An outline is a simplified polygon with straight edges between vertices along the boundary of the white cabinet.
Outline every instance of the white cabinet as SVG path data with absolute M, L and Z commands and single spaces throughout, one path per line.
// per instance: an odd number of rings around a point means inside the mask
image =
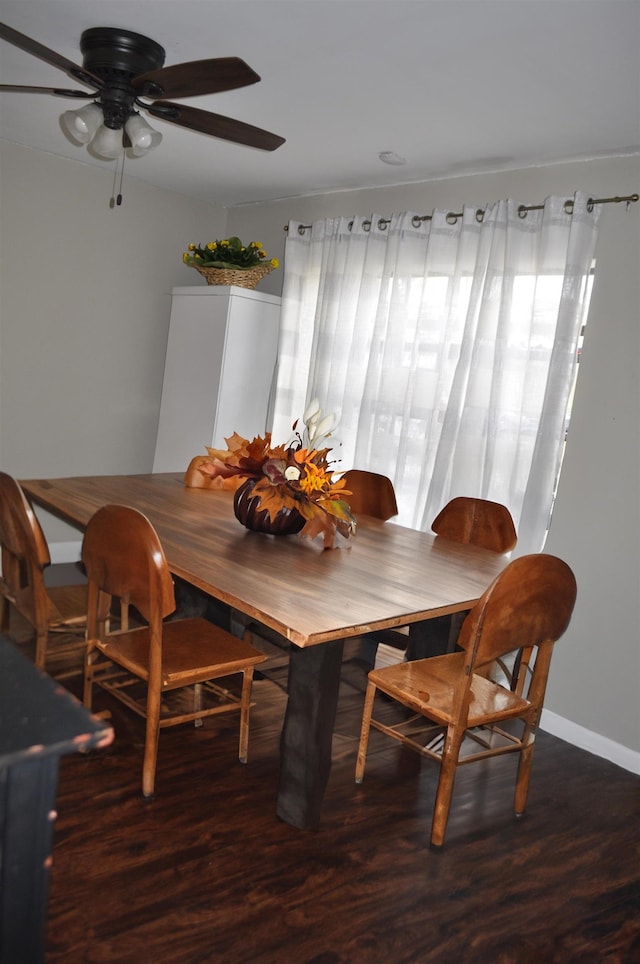
M 225 438 L 236 432 L 250 439 L 268 430 L 270 399 L 275 382 L 281 298 L 238 287 L 210 286 L 205 287 L 173 287 L 172 303 L 159 422 L 153 472 L 186 471 L 189 462 L 196 455 L 206 454 L 205 447 L 225 448 Z

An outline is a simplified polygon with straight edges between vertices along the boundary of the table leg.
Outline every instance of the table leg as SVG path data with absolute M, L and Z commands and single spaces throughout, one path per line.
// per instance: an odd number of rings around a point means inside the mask
M 410 661 L 441 655 L 451 651 L 453 647 L 450 647 L 450 638 L 452 623 L 452 616 L 438 616 L 415 623 L 409 625 L 409 639 L 406 652 L 406 659 Z
M 336 640 L 305 648 L 291 645 L 288 684 L 288 700 L 281 740 L 281 763 L 277 815 L 292 826 L 302 829 L 318 829 L 323 799 L 331 767 L 332 739 L 338 699 L 344 641 Z

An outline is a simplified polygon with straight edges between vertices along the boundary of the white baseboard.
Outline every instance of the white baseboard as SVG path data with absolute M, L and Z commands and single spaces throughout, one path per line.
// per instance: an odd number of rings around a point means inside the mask
M 80 561 L 81 555 L 81 541 L 75 541 L 73 542 L 58 542 L 49 544 L 49 550 L 52 564 L 73 563 Z
M 540 724 L 541 729 L 597 756 L 604 758 L 625 769 L 640 775 L 640 753 L 614 741 L 602 735 L 591 731 L 546 709 L 543 709 Z

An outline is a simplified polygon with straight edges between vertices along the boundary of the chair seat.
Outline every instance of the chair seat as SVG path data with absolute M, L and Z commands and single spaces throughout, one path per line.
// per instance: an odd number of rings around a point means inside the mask
M 46 620 L 49 630 L 86 626 L 88 597 L 86 584 L 71 585 L 49 588 L 44 597 L 46 608 Z M 35 595 L 32 585 L 28 584 L 15 591 L 0 576 L 0 592 L 7 601 L 22 615 L 31 623 L 36 622 L 33 616 L 36 606 Z
M 218 678 L 240 672 L 248 666 L 262 663 L 267 657 L 241 638 L 235 637 L 201 617 L 165 622 L 163 632 L 161 687 L 167 690 L 202 680 Z M 105 640 L 96 640 L 96 649 L 146 682 L 149 676 L 149 629 L 145 626 L 128 632 L 114 633 Z M 188 647 L 184 646 L 188 638 Z
M 53 631 L 61 631 L 68 628 L 77 628 L 86 626 L 87 618 L 88 592 L 86 584 L 73 584 L 62 586 L 48 588 L 48 596 L 50 601 L 49 628 Z
M 449 725 L 457 719 L 455 697 L 465 665 L 465 652 L 460 652 L 409 662 L 405 662 L 370 671 L 369 678 L 383 693 L 396 698 L 401 694 L 403 703 L 411 709 L 443 725 Z M 467 724 L 469 728 L 485 725 L 511 717 L 520 717 L 529 706 L 529 702 L 515 693 L 484 677 L 474 674 L 471 686 L 471 699 Z

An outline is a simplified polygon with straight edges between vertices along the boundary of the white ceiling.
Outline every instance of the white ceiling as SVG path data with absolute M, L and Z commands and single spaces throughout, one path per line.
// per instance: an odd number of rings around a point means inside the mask
M 640 151 L 640 0 L 317 0 L 0 0 L 1 20 L 80 65 L 79 34 L 91 26 L 123 27 L 147 35 L 166 48 L 166 65 L 219 56 L 240 56 L 263 77 L 260 83 L 235 91 L 182 100 L 191 105 L 233 117 L 285 136 L 287 142 L 275 152 L 264 152 L 216 139 L 150 118 L 164 139 L 153 154 L 126 162 L 125 175 L 224 206 L 292 196 L 386 185 Z M 84 103 L 35 93 L 0 93 L 0 136 L 8 141 L 112 170 L 115 162 L 93 160 L 85 148 L 70 144 L 59 126 L 59 114 Z M 0 83 L 76 87 L 63 72 L 0 40 Z M 392 151 L 407 159 L 404 166 L 386 166 L 377 158 L 381 151 Z

